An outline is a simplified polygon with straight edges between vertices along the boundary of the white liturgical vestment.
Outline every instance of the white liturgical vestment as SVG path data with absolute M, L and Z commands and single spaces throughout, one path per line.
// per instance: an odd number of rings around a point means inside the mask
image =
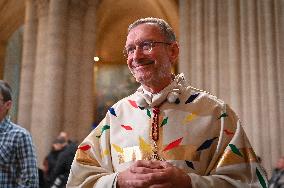
M 237 187 L 241 188 L 256 187 L 267 188 L 267 180 L 243 129 L 239 119 L 229 106 L 214 96 L 186 85 L 182 74 L 175 76 L 172 83 L 157 94 L 148 95 L 141 86 L 134 94 L 121 100 L 111 107 L 103 120 L 84 140 L 79 146 L 70 171 L 67 187 L 80 187 L 87 188 L 92 187 L 101 188 L 116 187 L 116 177 L 118 173 L 126 169 L 137 160 L 164 160 L 185 171 L 190 176 L 193 188 L 221 187 Z M 159 127 L 155 130 L 158 135 L 157 141 L 153 141 L 153 120 L 156 116 Z M 169 95 L 172 91 L 179 95 L 175 102 L 169 102 Z M 158 114 L 154 112 L 155 108 L 159 110 Z

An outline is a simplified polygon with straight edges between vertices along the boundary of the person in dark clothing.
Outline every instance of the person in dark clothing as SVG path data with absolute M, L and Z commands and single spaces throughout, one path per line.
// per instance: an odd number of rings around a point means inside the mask
M 53 177 L 54 168 L 55 168 L 59 155 L 64 149 L 68 143 L 65 138 L 61 137 L 58 137 L 53 143 L 52 148 L 50 152 L 46 157 L 44 161 L 45 171 L 45 176 L 46 188 L 50 188 L 53 182 L 52 181 L 51 177 Z
M 44 176 L 44 171 L 42 169 L 38 168 L 39 183 L 39 188 L 45 188 L 46 184 Z
M 269 188 L 284 188 L 284 156 L 282 156 L 278 161 L 275 169 L 273 170 L 271 179 L 269 181 Z
M 71 141 L 70 143 L 63 148 L 63 150 L 58 156 L 54 169 L 50 178 L 52 183 L 51 186 L 51 188 L 61 188 L 65 187 L 66 183 L 67 183 L 68 177 L 73 159 L 75 155 L 78 145 L 74 142 Z

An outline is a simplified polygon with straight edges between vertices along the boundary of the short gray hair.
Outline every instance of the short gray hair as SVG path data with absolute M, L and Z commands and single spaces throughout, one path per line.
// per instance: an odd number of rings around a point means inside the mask
M 146 18 L 142 18 L 137 20 L 131 24 L 129 25 L 128 29 L 128 33 L 134 28 L 139 25 L 141 24 L 148 23 L 156 24 L 159 28 L 162 33 L 168 41 L 166 42 L 174 42 L 176 41 L 176 37 L 174 32 L 170 25 L 164 20 L 159 18 L 148 17 Z

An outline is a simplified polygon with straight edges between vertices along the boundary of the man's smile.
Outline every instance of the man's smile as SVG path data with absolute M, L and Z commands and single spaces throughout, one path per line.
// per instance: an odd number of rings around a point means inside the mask
M 142 60 L 144 61 L 140 61 L 135 63 L 134 64 L 133 68 L 137 68 L 142 67 L 156 63 L 152 60 Z

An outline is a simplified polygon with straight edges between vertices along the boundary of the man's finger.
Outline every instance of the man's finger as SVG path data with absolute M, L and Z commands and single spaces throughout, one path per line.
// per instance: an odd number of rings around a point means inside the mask
M 149 182 L 149 184 L 154 185 L 154 184 L 158 184 L 168 182 L 168 181 L 170 178 L 166 172 L 163 172 L 163 169 L 156 169 L 156 172 L 153 173 L 139 174 L 136 173 L 135 176 L 135 178 L 139 180 L 143 180 Z
M 142 188 L 148 187 L 150 186 L 149 182 L 144 180 L 139 180 L 135 179 L 133 180 L 127 180 L 125 185 L 127 186 L 125 187 Z
M 143 160 L 139 160 L 135 162 L 134 165 L 134 166 L 141 167 L 153 168 L 153 169 L 157 168 L 159 169 L 163 168 L 162 163 L 161 161 L 151 161 Z
M 174 167 L 173 166 L 172 164 L 165 161 L 163 161 L 159 164 L 164 168 Z
M 154 173 L 161 172 L 162 169 L 160 168 L 154 168 L 142 167 L 132 166 L 129 168 L 131 173 L 146 174 L 150 173 Z

